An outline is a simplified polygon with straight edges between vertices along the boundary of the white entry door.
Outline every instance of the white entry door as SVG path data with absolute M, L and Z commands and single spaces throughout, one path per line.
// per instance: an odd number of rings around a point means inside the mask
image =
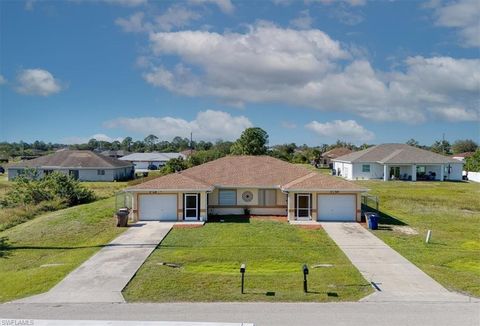
M 356 195 L 318 195 L 317 202 L 318 207 L 317 214 L 317 219 L 321 221 L 356 221 Z
M 177 195 L 173 194 L 164 195 L 160 194 L 158 195 L 139 195 L 139 220 L 153 220 L 170 221 L 177 220 Z

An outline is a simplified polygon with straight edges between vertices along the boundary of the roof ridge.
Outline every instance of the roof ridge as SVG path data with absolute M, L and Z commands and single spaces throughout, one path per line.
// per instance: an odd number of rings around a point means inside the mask
M 183 173 L 186 170 L 178 172 L 178 174 L 180 174 L 185 177 L 192 180 L 193 181 L 199 182 L 207 186 L 211 187 L 215 186 L 214 185 L 207 182 L 206 181 L 196 177 Z
M 312 172 L 308 174 L 293 180 L 281 186 L 282 188 L 285 187 L 290 187 L 294 185 L 304 181 L 310 178 L 316 176 L 314 175 L 318 175 L 318 173 L 314 172 Z
M 400 154 L 404 151 L 403 147 L 402 149 L 397 149 L 395 150 L 390 154 L 378 161 L 383 163 L 396 156 L 399 154 Z

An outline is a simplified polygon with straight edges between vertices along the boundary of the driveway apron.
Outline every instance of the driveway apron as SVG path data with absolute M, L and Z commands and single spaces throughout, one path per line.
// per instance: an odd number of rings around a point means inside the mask
M 59 283 L 46 293 L 18 300 L 15 302 L 32 303 L 88 303 L 99 302 L 120 303 L 125 301 L 121 293 L 123 289 L 152 252 L 168 233 L 175 223 L 153 222 L 140 222 L 132 226 L 76 269 L 69 274 Z
M 449 291 L 370 232 L 358 223 L 325 222 L 321 225 L 327 233 L 336 243 L 365 278 L 375 288 L 376 292 L 361 301 L 437 301 L 441 302 L 460 301 L 469 301 L 469 297 L 454 293 Z

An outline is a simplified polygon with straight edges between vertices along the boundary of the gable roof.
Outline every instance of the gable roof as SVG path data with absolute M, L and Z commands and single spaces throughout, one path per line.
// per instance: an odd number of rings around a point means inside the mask
M 384 164 L 438 164 L 459 163 L 458 161 L 446 156 L 442 155 L 426 150 L 404 144 L 395 144 L 385 144 L 377 145 L 361 151 L 351 153 L 334 159 L 334 161 L 339 161 L 357 163 L 367 163 L 376 162 Z
M 367 190 L 341 178 L 316 173 L 301 166 L 293 164 L 268 156 L 227 156 L 222 158 L 172 174 L 164 176 L 126 189 L 129 190 L 137 190 L 188 189 L 194 190 L 220 188 L 266 188 L 297 189 L 303 186 L 310 190 L 348 190 L 365 191 Z
M 133 165 L 129 162 L 124 162 L 111 157 L 101 155 L 92 151 L 86 150 L 62 150 L 54 153 L 36 158 L 31 160 L 10 164 L 9 168 L 66 168 L 111 168 L 130 167 Z
M 321 153 L 321 157 L 326 158 L 331 158 L 331 159 L 348 154 L 354 152 L 350 149 L 345 147 L 336 147 L 338 148 L 334 148 L 331 150 L 327 151 L 322 154 Z
M 154 161 L 167 161 L 173 158 L 177 158 L 180 157 L 185 158 L 185 155 L 184 155 L 180 153 L 167 152 L 163 153 L 157 152 L 150 152 L 148 153 L 134 153 L 127 155 L 124 156 L 120 158 L 119 159 L 123 161 L 145 161 L 149 162 Z

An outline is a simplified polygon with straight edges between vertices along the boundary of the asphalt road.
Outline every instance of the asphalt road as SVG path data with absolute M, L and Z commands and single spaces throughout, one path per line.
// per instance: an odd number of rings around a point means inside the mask
M 424 326 L 435 325 L 476 326 L 480 325 L 480 302 L 463 303 L 455 302 L 353 302 L 351 303 L 200 303 L 131 304 L 119 303 L 108 304 L 104 303 L 82 304 L 42 304 L 12 303 L 0 305 L 0 318 L 83 320 L 163 321 L 182 321 L 240 323 L 252 323 L 258 326 L 334 325 L 374 326 L 379 325 L 398 326 L 419 325 Z

